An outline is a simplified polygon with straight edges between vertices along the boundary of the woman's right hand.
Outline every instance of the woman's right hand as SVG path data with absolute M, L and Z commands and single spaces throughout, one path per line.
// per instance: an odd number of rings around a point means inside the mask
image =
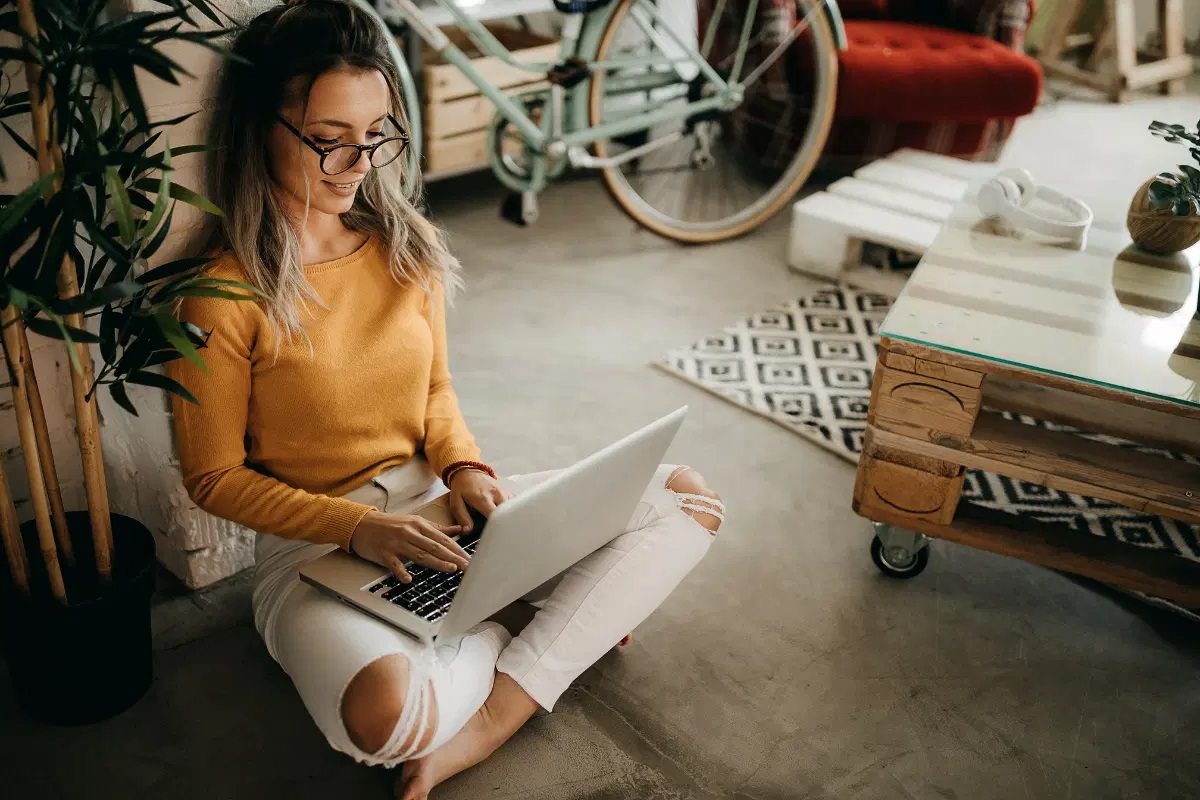
M 470 557 L 450 536 L 462 532 L 462 526 L 446 526 L 437 524 L 418 516 L 400 515 L 371 511 L 360 521 L 351 538 L 351 550 L 358 555 L 390 570 L 404 583 L 411 583 L 411 578 L 404 566 L 405 560 L 440 571 L 451 572 L 467 568 Z

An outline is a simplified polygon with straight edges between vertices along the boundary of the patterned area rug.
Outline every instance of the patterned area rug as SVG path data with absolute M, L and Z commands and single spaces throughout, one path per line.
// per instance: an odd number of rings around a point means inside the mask
M 888 297 L 830 285 L 772 311 L 760 313 L 684 349 L 671 352 L 656 366 L 785 427 L 857 464 L 865 428 L 879 329 L 892 303 Z M 1070 525 L 1076 530 L 1165 551 L 1200 562 L 1200 530 L 1184 523 L 1131 510 L 1108 502 L 1071 494 L 972 469 L 967 475 L 963 498 L 980 506 Z M 1023 416 L 1006 415 L 1026 424 L 1075 433 L 1093 439 L 1195 463 L 1190 456 L 1145 448 L 1111 437 L 1091 434 Z

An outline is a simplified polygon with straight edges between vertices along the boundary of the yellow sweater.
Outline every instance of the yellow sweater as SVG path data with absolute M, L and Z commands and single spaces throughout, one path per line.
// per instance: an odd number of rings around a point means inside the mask
M 372 508 L 339 497 L 423 450 L 438 475 L 453 462 L 480 459 L 479 449 L 462 418 L 447 363 L 444 301 L 440 287 L 430 296 L 418 286 L 399 284 L 391 275 L 383 250 L 371 239 L 356 252 L 338 260 L 305 267 L 306 276 L 326 307 L 314 307 L 306 325 L 308 341 L 299 336 L 275 349 L 275 335 L 257 302 L 191 297 L 183 307 L 181 318 L 213 333 L 201 353 L 209 373 L 182 359 L 170 365 L 170 374 L 197 397 L 199 405 L 173 398 L 174 419 L 185 484 L 194 501 L 204 510 L 261 532 L 347 547 L 359 520 Z M 213 276 L 245 280 L 237 260 L 227 255 L 212 265 Z

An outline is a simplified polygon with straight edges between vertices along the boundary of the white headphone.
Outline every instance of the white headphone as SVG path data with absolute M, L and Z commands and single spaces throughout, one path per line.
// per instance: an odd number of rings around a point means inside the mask
M 1084 202 L 1052 189 L 1037 184 L 1029 171 L 1022 169 L 1006 169 L 985 183 L 979 190 L 977 201 L 980 212 L 987 218 L 1005 220 L 1017 226 L 1045 236 L 1071 240 L 1081 248 L 1094 217 L 1092 210 Z M 1033 213 L 1025 208 L 1035 197 L 1062 208 L 1072 219 L 1067 220 L 1053 219 Z

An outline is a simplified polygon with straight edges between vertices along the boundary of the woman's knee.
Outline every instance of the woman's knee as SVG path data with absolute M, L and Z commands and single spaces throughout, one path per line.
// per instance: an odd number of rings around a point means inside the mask
M 712 534 L 716 534 L 724 520 L 725 507 L 719 494 L 709 486 L 703 475 L 693 468 L 686 466 L 681 466 L 672 470 L 665 483 L 665 488 L 673 492 L 680 509 Z
M 342 699 L 341 714 L 343 723 L 352 743 L 365 754 L 385 759 L 395 758 L 426 749 L 432 741 L 437 727 L 438 715 L 436 700 L 432 691 L 414 692 L 412 702 L 426 699 L 423 711 L 424 725 L 419 717 L 414 717 L 409 729 L 395 747 L 395 752 L 381 752 L 387 746 L 403 716 L 409 693 L 410 662 L 404 655 L 396 654 L 377 659 L 359 671 L 347 687 Z

